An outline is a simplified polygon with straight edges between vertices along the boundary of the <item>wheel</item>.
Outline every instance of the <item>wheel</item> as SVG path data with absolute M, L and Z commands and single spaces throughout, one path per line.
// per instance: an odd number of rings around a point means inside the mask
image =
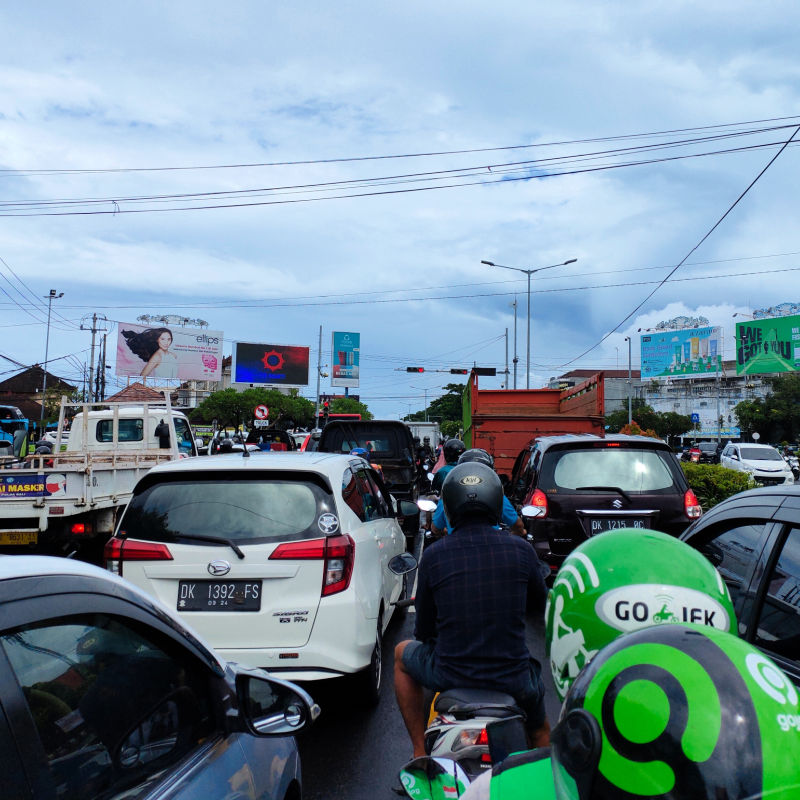
M 380 701 L 380 691 L 382 679 L 382 614 L 378 620 L 375 643 L 372 653 L 369 666 L 355 675 L 355 696 L 359 704 L 364 707 L 374 707 Z

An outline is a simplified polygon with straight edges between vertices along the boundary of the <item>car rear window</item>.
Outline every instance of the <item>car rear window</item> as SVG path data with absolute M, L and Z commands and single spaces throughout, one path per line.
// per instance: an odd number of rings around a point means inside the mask
M 402 435 L 403 431 L 393 426 L 373 426 L 358 424 L 360 425 L 336 426 L 323 432 L 323 445 L 326 452 L 350 453 L 354 448 L 364 448 L 377 458 L 383 457 L 394 458 L 411 457 L 407 437 Z
M 317 521 L 321 513 L 336 512 L 332 496 L 313 480 L 254 478 L 200 477 L 183 480 L 172 480 L 156 483 L 134 495 L 120 524 L 120 534 L 130 538 L 161 541 L 174 541 L 184 536 L 216 538 L 224 537 L 240 544 L 293 540 L 322 536 Z
M 741 447 L 740 450 L 741 458 L 749 460 L 782 461 L 782 457 L 775 449 L 745 447 Z
M 651 492 L 672 489 L 676 481 L 663 451 L 640 448 L 604 446 L 592 448 L 555 451 L 548 453 L 553 485 L 560 491 L 576 490 L 581 487 L 612 486 L 627 492 Z

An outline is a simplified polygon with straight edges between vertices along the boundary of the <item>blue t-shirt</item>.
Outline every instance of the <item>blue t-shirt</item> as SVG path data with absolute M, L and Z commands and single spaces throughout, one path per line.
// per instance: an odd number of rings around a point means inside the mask
M 432 524 L 439 530 L 446 530 L 448 534 L 452 533 L 449 523 L 446 517 L 442 500 L 440 499 L 432 518 Z M 518 514 L 506 496 L 503 496 L 503 508 L 501 518 L 501 523 L 510 527 L 518 520 Z

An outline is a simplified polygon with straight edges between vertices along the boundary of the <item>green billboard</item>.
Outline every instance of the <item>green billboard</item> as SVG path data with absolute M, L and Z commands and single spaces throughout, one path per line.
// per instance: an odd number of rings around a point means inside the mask
M 790 372 L 800 370 L 800 315 L 789 316 L 742 322 L 736 324 L 736 375 Z

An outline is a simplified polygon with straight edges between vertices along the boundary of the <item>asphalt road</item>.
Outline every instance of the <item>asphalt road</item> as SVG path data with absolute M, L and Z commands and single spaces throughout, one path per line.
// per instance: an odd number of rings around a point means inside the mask
M 394 698 L 393 675 L 393 648 L 398 641 L 413 637 L 413 608 L 402 619 L 394 618 L 384 638 L 383 677 L 380 703 L 377 708 L 370 710 L 359 709 L 346 678 L 305 685 L 323 711 L 314 726 L 299 739 L 304 781 L 303 800 L 398 800 L 390 787 L 398 785 L 397 774 L 399 769 L 410 757 L 410 744 Z M 531 653 L 544 664 L 544 625 L 542 619 L 528 619 L 527 638 Z M 546 707 L 551 726 L 557 720 L 560 704 L 553 688 L 549 670 L 543 669 L 547 689 Z

